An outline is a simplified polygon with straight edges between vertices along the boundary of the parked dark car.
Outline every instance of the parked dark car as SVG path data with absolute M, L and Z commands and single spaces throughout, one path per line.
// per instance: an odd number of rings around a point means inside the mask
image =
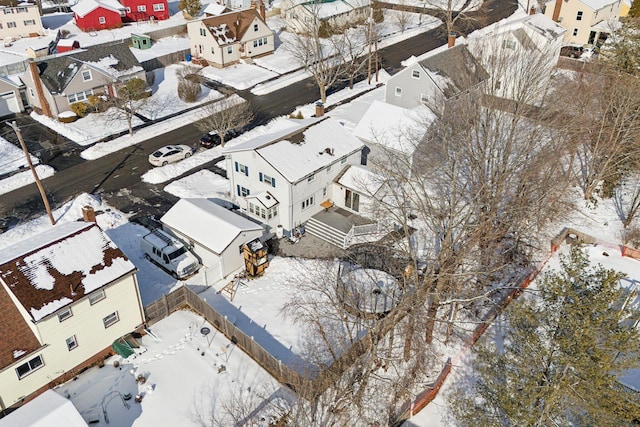
M 213 131 L 203 135 L 200 139 L 200 143 L 203 147 L 208 148 L 216 147 L 221 144 L 219 134 Z M 225 142 L 229 141 L 240 134 L 235 130 L 229 130 L 225 135 Z

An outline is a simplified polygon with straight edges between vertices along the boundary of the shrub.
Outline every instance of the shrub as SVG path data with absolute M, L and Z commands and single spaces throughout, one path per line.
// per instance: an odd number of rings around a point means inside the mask
M 300 111 L 298 111 L 296 118 L 298 119 L 302 119 L 304 118 L 302 112 Z
M 318 37 L 323 38 L 330 38 L 333 32 L 331 26 L 324 20 L 322 20 L 318 28 Z
M 378 23 L 382 23 L 384 20 L 384 13 L 382 8 L 380 4 L 376 1 L 373 5 L 373 16 L 374 22 Z
M 89 111 L 89 105 L 83 102 L 77 102 L 70 105 L 70 107 L 71 111 L 75 113 L 77 117 L 81 118 L 85 116 Z
M 76 114 L 71 112 L 67 112 L 65 113 L 60 113 L 62 114 L 58 116 L 58 121 L 62 123 L 71 123 L 77 120 L 78 118 Z
M 185 79 L 178 82 L 178 94 L 180 99 L 186 102 L 196 102 L 202 90 L 200 83 L 195 83 Z

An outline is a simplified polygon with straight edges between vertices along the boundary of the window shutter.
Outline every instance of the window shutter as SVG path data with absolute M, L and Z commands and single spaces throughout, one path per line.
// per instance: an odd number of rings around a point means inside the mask
M 248 166 L 245 166 L 245 175 L 248 176 Z
M 259 181 L 262 182 L 263 180 L 263 175 L 260 171 L 259 176 Z
M 275 178 L 272 178 L 271 183 L 272 183 L 272 187 L 273 187 L 277 186 L 275 184 Z
M 241 194 L 240 185 L 237 185 L 237 195 L 240 196 Z
M 238 162 L 235 162 L 235 171 L 238 172 L 239 170 Z

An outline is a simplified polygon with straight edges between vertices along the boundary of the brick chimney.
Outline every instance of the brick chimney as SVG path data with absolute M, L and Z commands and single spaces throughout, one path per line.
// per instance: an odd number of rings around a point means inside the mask
M 36 95 L 38 99 L 42 113 L 48 117 L 52 117 L 52 113 L 49 105 L 44 95 L 44 91 L 43 89 L 41 80 L 39 76 L 39 71 L 38 67 L 36 63 L 32 58 L 28 62 L 30 73 L 34 83 Z
M 324 106 L 322 102 L 316 102 L 315 107 L 315 117 L 320 117 L 324 116 Z
M 563 1 L 564 0 L 556 0 L 553 14 L 552 19 L 553 21 L 558 22 L 559 22 L 559 17 Z
M 265 5 L 263 0 L 259 0 L 259 12 L 262 17 L 262 18 L 266 20 L 266 12 Z
M 90 206 L 86 205 L 82 207 L 83 220 L 86 222 L 91 222 L 96 223 L 96 217 L 94 209 Z
M 453 33 L 449 33 L 448 38 L 448 48 L 455 46 L 455 42 L 456 38 L 455 33 L 451 32 Z
M 536 13 L 536 8 L 533 6 L 532 6 L 529 11 L 529 15 L 535 15 Z

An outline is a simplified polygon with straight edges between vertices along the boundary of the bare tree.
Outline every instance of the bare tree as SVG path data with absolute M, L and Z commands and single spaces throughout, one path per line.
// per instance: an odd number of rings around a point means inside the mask
M 572 158 L 575 177 L 583 192 L 585 199 L 592 200 L 598 189 L 603 189 L 603 196 L 610 196 L 613 190 L 623 177 L 625 172 L 638 157 L 638 139 L 640 135 L 640 80 L 629 75 L 609 72 L 603 69 L 603 74 L 586 73 L 575 79 L 566 79 L 555 93 L 553 106 L 556 114 L 564 116 L 566 125 L 563 137 L 572 151 Z
M 345 29 L 342 37 L 333 37 L 329 39 L 335 52 L 337 52 L 342 56 L 341 60 L 344 64 L 346 78 L 349 80 L 349 88 L 353 89 L 354 82 L 358 75 L 362 74 L 368 63 L 369 56 L 367 54 L 370 39 L 368 35 L 368 28 L 363 26 L 359 26 L 354 29 Z
M 393 20 L 403 34 L 411 22 L 412 16 L 406 9 L 406 2 L 403 0 L 401 0 L 399 4 L 400 8 L 392 10 L 393 16 Z
M 287 47 L 299 64 L 305 68 L 312 76 L 319 90 L 321 102 L 326 103 L 327 90 L 344 76 L 346 66 L 343 59 L 348 56 L 343 50 L 347 44 L 344 40 L 344 32 L 339 33 L 339 29 L 334 27 L 327 21 L 320 18 L 319 13 L 320 3 L 314 3 L 309 5 L 312 11 L 312 15 L 302 32 L 295 34 L 291 43 Z M 338 38 L 334 40 L 328 40 L 329 36 Z
M 234 95 L 213 103 L 209 104 L 203 108 L 200 120 L 196 123 L 196 127 L 203 132 L 215 131 L 220 138 L 221 145 L 224 146 L 226 136 L 228 132 L 245 126 L 253 120 L 253 111 L 251 105 L 243 99 L 236 95 Z
M 474 3 L 473 1 L 465 0 L 425 0 L 426 7 L 436 11 L 435 15 L 444 22 L 444 27 L 447 35 L 454 35 L 457 28 L 467 25 L 471 22 L 477 22 L 480 18 L 477 13 L 479 12 L 473 13 Z
M 176 76 L 178 79 L 178 94 L 181 99 L 186 102 L 195 102 L 198 98 L 202 91 L 200 69 L 191 65 L 184 65 L 176 71 Z
M 107 104 L 110 108 L 107 113 L 107 121 L 114 122 L 125 120 L 128 127 L 129 135 L 133 136 L 133 128 L 132 124 L 133 118 L 148 102 L 149 93 L 146 88 L 146 82 L 139 78 L 134 78 L 124 83 L 117 88 L 115 96 L 109 97 Z

